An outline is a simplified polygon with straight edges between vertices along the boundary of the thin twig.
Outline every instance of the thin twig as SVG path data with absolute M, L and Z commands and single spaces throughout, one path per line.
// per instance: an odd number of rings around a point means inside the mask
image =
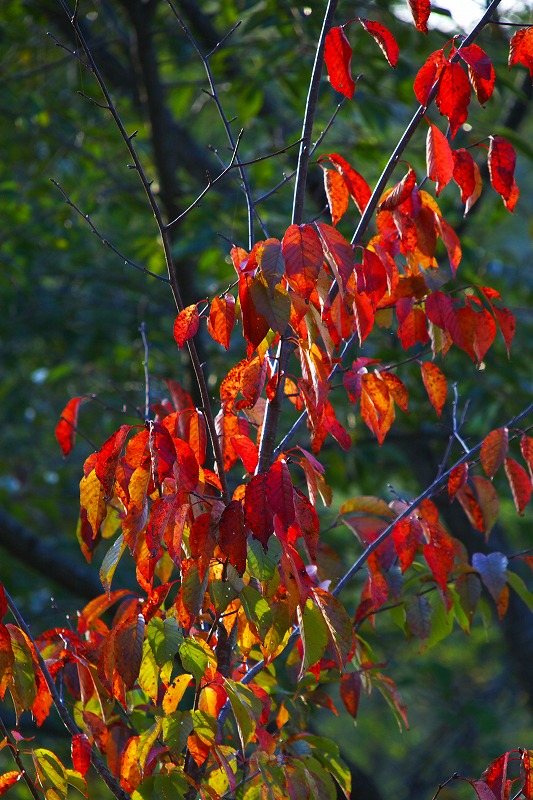
M 196 51 L 201 60 L 205 70 L 210 88 L 209 94 L 216 105 L 232 149 L 235 149 L 235 140 L 231 130 L 230 123 L 225 113 L 220 100 L 209 62 L 209 56 L 205 56 L 202 52 L 195 38 L 184 21 L 179 14 L 171 0 L 167 0 L 169 6 L 171 10 L 185 34 Z M 251 190 L 247 175 L 237 155 L 237 162 L 239 166 L 239 173 L 242 183 L 247 205 L 248 217 L 248 249 L 251 250 L 254 243 L 254 219 L 255 213 Z
M 144 369 L 145 379 L 145 407 L 144 416 L 145 420 L 149 420 L 151 402 L 150 395 L 150 383 L 149 360 L 149 346 L 146 334 L 146 323 L 143 321 L 140 326 L 139 330 L 142 338 L 144 353 L 144 359 L 142 363 Z
M 19 749 L 11 742 L 8 730 L 6 728 L 3 721 L 0 716 L 0 731 L 5 740 L 7 741 L 8 747 L 15 762 L 32 796 L 36 800 L 42 800 L 42 799 L 34 783 L 28 774 L 21 760 Z
M 70 197 L 58 182 L 51 178 L 50 180 L 55 187 L 59 190 L 66 202 L 87 224 L 103 245 L 108 248 L 124 261 L 125 264 L 131 266 L 140 271 L 165 283 L 169 283 L 169 279 L 161 275 L 155 273 L 131 260 L 118 250 L 107 238 L 103 236 L 93 222 L 88 214 L 84 214 L 82 210 L 74 203 Z
M 4 587 L 5 593 L 9 608 L 19 627 L 23 631 L 35 650 L 39 665 L 57 711 L 61 720 L 71 736 L 77 735 L 81 732 L 67 710 L 57 691 L 54 681 L 40 652 L 28 626 L 10 595 Z M 106 784 L 117 800 L 131 800 L 130 795 L 126 793 L 112 775 L 107 767 L 92 747 L 91 752 L 91 762 L 99 775 Z
M 180 312 L 184 308 L 175 264 L 172 255 L 171 241 L 159 206 L 152 189 L 152 183 L 147 177 L 133 142 L 134 135 L 128 135 L 117 109 L 113 102 L 106 84 L 100 72 L 75 16 L 71 16 L 65 1 L 60 1 L 69 18 L 86 56 L 93 74 L 109 107 L 109 111 L 133 161 L 133 167 L 137 172 L 156 222 L 161 238 L 167 271 L 176 307 Z M 210 403 L 210 397 L 207 384 L 193 338 L 186 343 L 202 399 L 202 403 L 221 486 L 224 502 L 229 502 L 229 496 L 222 452 Z

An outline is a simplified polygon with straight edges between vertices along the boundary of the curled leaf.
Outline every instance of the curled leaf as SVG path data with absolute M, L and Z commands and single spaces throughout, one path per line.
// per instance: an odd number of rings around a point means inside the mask
M 381 49 L 390 65 L 395 68 L 397 64 L 399 56 L 399 48 L 395 38 L 387 28 L 378 22 L 367 20 L 359 17 L 359 21 L 363 27 L 375 40 Z

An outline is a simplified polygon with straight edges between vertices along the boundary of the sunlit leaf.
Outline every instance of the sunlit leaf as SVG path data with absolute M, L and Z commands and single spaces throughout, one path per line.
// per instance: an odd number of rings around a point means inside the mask
M 190 305 L 179 312 L 174 323 L 174 327 L 173 331 L 175 340 L 179 348 L 182 348 L 189 339 L 195 335 L 198 330 L 200 318 L 197 305 Z
M 489 478 L 493 477 L 503 462 L 508 450 L 508 442 L 509 440 L 507 428 L 500 428 L 492 431 L 486 435 L 482 443 L 480 454 L 481 463 L 486 474 Z
M 511 489 L 516 509 L 521 516 L 530 500 L 533 486 L 530 476 L 523 466 L 511 458 L 505 458 L 504 464 L 506 473 Z
M 399 47 L 394 37 L 386 27 L 380 23 L 360 18 L 359 21 L 363 27 L 375 40 L 381 49 L 390 65 L 395 68 L 397 64 L 399 56 Z
M 207 323 L 207 329 L 213 339 L 227 349 L 229 348 L 231 335 L 235 322 L 235 299 L 232 294 L 227 293 L 222 297 L 216 297 L 212 300 L 209 317 Z
M 447 138 L 435 125 L 430 124 L 428 131 L 426 142 L 426 158 L 428 174 L 429 178 L 436 182 L 436 194 L 438 196 L 444 187 L 449 183 L 453 176 L 454 170 L 454 162 L 452 152 Z
M 427 23 L 431 10 L 431 5 L 430 0 L 407 0 L 417 29 L 426 34 L 428 33 Z
M 66 405 L 61 414 L 60 420 L 57 425 L 55 431 L 56 438 L 60 446 L 64 456 L 68 455 L 75 444 L 78 415 L 79 409 L 84 397 L 74 397 Z
M 331 84 L 334 89 L 349 98 L 353 96 L 355 88 L 355 83 L 351 74 L 351 67 L 352 49 L 345 35 L 343 26 L 339 26 L 331 28 L 326 37 L 324 52 L 324 58 Z
M 441 416 L 446 401 L 447 391 L 447 382 L 446 378 L 438 366 L 432 362 L 423 362 L 421 366 L 422 378 L 431 403 L 437 412 L 437 416 Z
M 501 136 L 495 135 L 490 137 L 490 143 L 488 157 L 488 164 L 491 183 L 496 192 L 501 195 L 507 207 L 512 211 L 509 205 L 513 207 L 516 201 L 515 194 L 516 195 L 514 174 L 516 163 L 516 154 L 512 145 Z
M 525 66 L 529 71 L 533 82 L 533 30 L 530 26 L 519 30 L 512 36 L 510 43 L 510 49 L 508 63 L 509 69 L 515 64 L 519 63 Z

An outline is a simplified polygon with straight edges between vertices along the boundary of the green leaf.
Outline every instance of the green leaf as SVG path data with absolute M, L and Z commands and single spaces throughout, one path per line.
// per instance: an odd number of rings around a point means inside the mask
M 250 622 L 256 625 L 262 639 L 272 624 L 272 613 L 269 605 L 257 589 L 248 585 L 244 587 L 240 594 L 240 598 L 247 618 Z
M 121 557 L 126 549 L 127 545 L 122 534 L 120 534 L 107 552 L 103 560 L 99 573 L 102 584 L 107 594 L 111 592 L 111 583 L 116 569 Z
M 282 547 L 280 542 L 277 537 L 271 536 L 268 541 L 267 551 L 265 552 L 261 543 L 257 539 L 250 538 L 248 542 L 248 551 L 247 556 L 248 564 L 248 568 L 251 575 L 263 583 L 268 583 L 273 576 L 280 559 L 282 551 Z
M 162 737 L 172 757 L 178 758 L 181 752 L 187 743 L 187 739 L 193 729 L 193 723 L 190 711 L 175 711 L 165 716 L 162 723 Z
M 155 659 L 158 666 L 161 668 L 168 662 L 172 660 L 177 653 L 184 639 L 177 621 L 173 616 L 163 620 L 154 616 L 147 627 L 147 637 Z
M 164 774 L 148 777 L 140 784 L 132 794 L 132 800 L 170 800 L 185 800 L 189 786 L 188 782 L 180 771 L 176 770 L 169 774 Z
M 138 678 L 138 683 L 141 688 L 152 700 L 155 704 L 157 703 L 159 683 L 160 669 L 157 664 L 148 639 L 143 642 L 143 652 L 140 670 Z
M 218 728 L 218 724 L 216 718 L 207 712 L 199 710 L 191 711 L 191 716 L 194 731 L 203 743 L 210 745 L 214 744 Z
M 328 628 L 320 611 L 312 601 L 308 599 L 302 615 L 300 608 L 298 606 L 298 615 L 303 647 L 303 658 L 298 680 L 301 680 L 307 669 L 318 662 L 322 657 L 329 641 Z
M 445 608 L 440 597 L 434 596 L 431 601 L 433 608 L 431 619 L 431 633 L 427 641 L 427 648 L 432 647 L 450 635 L 453 629 L 454 613 L 453 608 L 448 611 Z
M 305 735 L 305 740 L 312 746 L 314 756 L 336 780 L 346 797 L 349 798 L 351 790 L 351 774 L 349 769 L 340 757 L 338 745 L 330 739 L 323 737 L 309 735 Z
M 180 656 L 184 669 L 192 674 L 198 683 L 203 676 L 209 663 L 208 655 L 206 651 L 198 642 L 191 638 L 186 638 L 183 642 L 179 649 Z
M 250 740 L 256 728 L 256 724 L 262 712 L 262 704 L 250 688 L 226 678 L 225 685 L 227 693 L 237 725 L 242 747 L 244 749 Z
M 45 794 L 46 800 L 64 800 L 67 796 L 67 778 L 66 771 L 63 765 L 54 753 L 46 749 L 39 748 L 31 752 L 36 770 L 38 781 Z
M 88 797 L 87 783 L 85 779 L 81 773 L 75 770 L 71 769 L 65 769 L 65 772 L 67 783 L 77 789 L 80 793 L 86 797 Z
M 223 613 L 227 607 L 238 595 L 238 593 L 234 587 L 227 581 L 219 580 L 218 579 L 211 582 L 209 588 L 210 597 L 218 613 Z
M 528 590 L 522 578 L 516 573 L 508 569 L 507 574 L 507 582 L 519 596 L 527 606 L 530 611 L 533 611 L 533 593 Z

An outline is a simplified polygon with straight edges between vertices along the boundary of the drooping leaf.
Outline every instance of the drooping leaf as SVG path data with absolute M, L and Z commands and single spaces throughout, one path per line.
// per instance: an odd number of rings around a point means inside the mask
M 505 470 L 511 489 L 516 509 L 521 516 L 531 497 L 532 489 L 533 488 L 532 481 L 530 476 L 523 466 L 511 458 L 505 458 L 504 464 Z
M 444 187 L 451 181 L 454 171 L 454 161 L 448 140 L 436 125 L 430 124 L 428 131 L 426 142 L 426 156 L 428 177 L 436 183 L 436 194 L 438 196 Z
M 385 26 L 378 22 L 368 20 L 359 17 L 359 21 L 363 27 L 375 40 L 381 49 L 390 65 L 395 68 L 397 64 L 399 56 L 399 48 L 395 38 Z
M 510 49 L 508 63 L 509 69 L 515 64 L 519 63 L 525 66 L 529 70 L 533 83 L 533 30 L 530 26 L 519 30 L 512 37 L 510 43 Z
M 421 366 L 422 377 L 424 385 L 428 394 L 429 399 L 435 410 L 438 417 L 440 417 L 446 401 L 447 391 L 447 382 L 446 378 L 438 366 L 432 362 L 423 362 Z
M 459 55 L 468 65 L 469 78 L 479 103 L 483 106 L 492 95 L 494 88 L 496 76 L 494 68 L 490 59 L 486 53 L 475 43 L 464 47 L 459 48 Z
M 248 533 L 245 527 L 244 514 L 242 503 L 236 500 L 232 500 L 225 508 L 221 516 L 219 523 L 219 546 L 223 553 L 227 556 L 229 561 L 241 576 L 246 568 L 247 544 L 247 539 Z
M 245 502 L 244 507 L 246 523 L 251 530 L 254 537 L 262 544 L 264 549 L 266 549 L 268 541 L 273 532 L 273 512 L 267 499 L 266 484 L 268 474 L 262 473 L 255 474 L 245 488 Z
M 426 34 L 428 33 L 427 23 L 431 10 L 431 5 L 430 0 L 407 0 L 417 29 Z
M 49 750 L 42 748 L 33 749 L 32 755 L 36 771 L 37 780 L 44 793 L 46 798 L 52 800 L 66 799 L 68 789 L 65 768 L 57 756 Z
M 516 154 L 513 146 L 501 136 L 495 135 L 490 137 L 490 143 L 488 157 L 488 164 L 491 183 L 496 192 L 501 195 L 508 209 L 512 211 L 516 202 L 516 185 L 514 177 L 514 173 L 516 164 Z
M 114 636 L 114 655 L 116 668 L 125 685 L 129 690 L 133 687 L 137 679 L 141 664 L 145 625 L 143 614 L 138 614 L 121 622 Z
M 355 83 L 351 74 L 351 67 L 352 49 L 346 37 L 343 26 L 340 26 L 331 28 L 326 37 L 324 51 L 324 58 L 328 73 L 330 82 L 334 89 L 350 99 L 353 95 L 355 90 Z
M 282 251 L 286 266 L 286 274 L 289 284 L 305 299 L 309 298 L 315 287 L 324 257 L 320 239 L 314 228 L 310 225 L 298 225 L 292 224 L 287 230 L 282 241 Z
M 207 329 L 213 339 L 227 349 L 229 348 L 231 335 L 235 322 L 235 299 L 232 294 L 227 293 L 222 297 L 215 297 L 211 303 L 210 313 L 207 324 Z
M 181 310 L 175 319 L 173 331 L 175 340 L 179 348 L 182 348 L 188 340 L 194 336 L 198 330 L 200 318 L 197 305 L 191 305 Z
M 260 266 L 264 277 L 271 291 L 274 292 L 275 287 L 282 279 L 285 272 L 285 262 L 282 254 L 281 243 L 278 239 L 271 238 L 264 241 L 258 249 L 256 256 L 258 265 Z
M 413 169 L 409 166 L 409 170 L 402 180 L 394 187 L 380 203 L 378 207 L 378 211 L 393 210 L 404 203 L 411 195 L 412 191 L 416 185 L 416 175 Z
M 504 554 L 499 552 L 492 552 L 487 555 L 480 553 L 474 553 L 472 560 L 473 567 L 480 573 L 483 583 L 493 598 L 497 605 L 501 595 L 506 585 L 508 560 Z
M 57 425 L 55 431 L 56 438 L 60 446 L 64 456 L 68 455 L 74 445 L 76 437 L 76 432 L 79 408 L 85 397 L 74 397 L 66 405 L 61 414 L 60 420 Z
M 454 138 L 458 129 L 466 120 L 468 116 L 468 106 L 470 102 L 470 85 L 466 73 L 458 62 L 450 62 L 444 66 L 441 74 L 436 99 L 436 103 L 440 113 L 446 116 L 449 122 L 451 137 Z
M 16 783 L 23 777 L 23 773 L 17 770 L 11 770 L 4 773 L 0 778 L 0 796 L 4 795 L 8 790 L 12 786 Z
M 328 629 L 325 620 L 317 606 L 308 598 L 303 609 L 299 605 L 297 609 L 300 632 L 303 648 L 303 656 L 298 680 L 301 680 L 307 670 L 319 661 L 322 657 L 329 640 Z
M 417 595 L 408 600 L 405 608 L 407 625 L 413 634 L 420 639 L 427 639 L 431 632 L 432 623 L 431 618 L 431 606 L 428 599 L 425 595 Z
M 411 565 L 418 551 L 423 543 L 423 533 L 422 528 L 418 520 L 408 517 L 397 522 L 393 529 L 393 539 L 394 545 L 400 564 L 402 572 L 405 572 Z
M 454 552 L 453 545 L 449 537 L 439 525 L 431 525 L 427 526 L 430 533 L 430 542 L 423 547 L 424 556 L 435 580 L 444 593 L 446 592 L 447 584 L 454 562 Z
M 344 178 L 336 170 L 324 169 L 324 185 L 333 225 L 335 226 L 341 220 L 348 208 L 350 194 Z
M 73 735 L 71 743 L 71 748 L 72 762 L 75 770 L 79 772 L 82 776 L 86 775 L 90 767 L 92 748 L 88 738 L 84 733 Z
M 469 473 L 468 463 L 465 462 L 459 465 L 452 470 L 449 476 L 448 483 L 448 493 L 450 500 L 453 500 L 458 490 L 463 486 L 464 486 L 468 478 L 468 471 Z
M 366 180 L 341 156 L 336 153 L 330 153 L 330 154 L 322 156 L 320 160 L 327 158 L 343 178 L 347 186 L 349 193 L 362 215 L 372 194 L 372 191 Z
M 346 286 L 354 270 L 354 251 L 352 245 L 333 227 L 317 221 L 316 225 L 322 244 L 324 257 L 331 268 L 337 280 L 338 285 L 341 293 Z
M 509 438 L 507 428 L 500 428 L 492 431 L 486 435 L 482 443 L 480 454 L 481 463 L 486 474 L 491 479 L 498 470 L 507 454 Z
M 508 751 L 499 757 L 489 765 L 483 773 L 481 779 L 490 788 L 497 800 L 505 800 L 507 793 L 507 774 L 510 757 L 514 753 Z
M 425 107 L 427 105 L 433 86 L 438 79 L 445 63 L 443 54 L 443 50 L 437 50 L 429 56 L 416 75 L 413 87 L 415 95 L 420 105 Z M 426 4 L 429 8 L 429 1 L 423 0 L 425 6 Z
M 122 425 L 119 429 L 112 434 L 101 447 L 96 460 L 95 467 L 95 473 L 104 488 L 107 497 L 111 495 L 118 463 L 123 448 L 127 437 L 132 428 L 130 425 Z

